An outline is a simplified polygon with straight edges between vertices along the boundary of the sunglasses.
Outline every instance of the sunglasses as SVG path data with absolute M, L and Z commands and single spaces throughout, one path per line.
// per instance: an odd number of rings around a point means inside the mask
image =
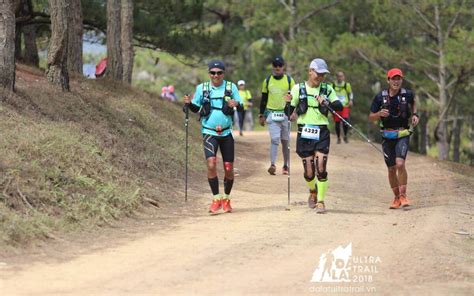
M 273 64 L 273 67 L 276 68 L 281 68 L 285 66 L 282 64 Z
M 214 75 L 221 75 L 225 72 L 221 71 L 209 71 L 209 74 Z

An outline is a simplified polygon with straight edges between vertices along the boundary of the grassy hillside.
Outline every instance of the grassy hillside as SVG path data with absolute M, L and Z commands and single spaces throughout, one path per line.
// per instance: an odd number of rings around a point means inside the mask
M 162 204 L 181 197 L 184 180 L 184 116 L 180 106 L 163 101 L 156 96 L 101 80 L 72 79 L 70 93 L 60 92 L 48 85 L 41 70 L 18 65 L 16 93 L 1 100 L 0 109 L 0 246 L 24 244 L 35 239 L 49 237 L 58 233 L 105 224 L 131 213 L 147 201 L 154 200 Z M 202 155 L 197 124 L 190 124 L 190 169 L 202 169 Z

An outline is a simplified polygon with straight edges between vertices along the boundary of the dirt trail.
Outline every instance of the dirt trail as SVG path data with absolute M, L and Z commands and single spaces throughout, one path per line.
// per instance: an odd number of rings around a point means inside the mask
M 0 287 L 1 295 L 200 295 L 244 295 L 248 294 L 269 295 L 312 295 L 318 292 L 345 294 L 400 295 L 474 295 L 474 251 L 473 228 L 474 173 L 467 168 L 462 176 L 453 165 L 441 163 L 412 153 L 408 155 L 409 194 L 414 205 L 410 211 L 388 209 L 390 198 L 385 166 L 379 153 L 365 143 L 353 140 L 350 144 L 332 145 L 328 166 L 330 184 L 327 199 L 328 215 L 318 215 L 306 207 L 307 193 L 303 178 L 302 165 L 296 154 L 292 153 L 291 199 L 293 203 L 287 211 L 287 177 L 278 172 L 278 176 L 269 176 L 266 171 L 268 164 L 268 135 L 256 132 L 237 138 L 237 167 L 240 173 L 236 180 L 233 193 L 235 213 L 210 216 L 205 212 L 208 204 L 207 182 L 202 178 L 204 195 L 193 191 L 189 197 L 196 201 L 187 205 L 194 208 L 174 225 L 118 243 L 112 241 L 98 249 L 78 255 L 73 247 L 65 251 L 61 261 L 35 259 L 34 263 L 17 265 L 11 262 L 0 266 Z M 345 247 L 352 243 L 352 268 L 348 273 L 351 282 L 334 283 L 310 281 L 322 255 L 340 246 Z M 332 269 L 336 278 L 340 270 Z

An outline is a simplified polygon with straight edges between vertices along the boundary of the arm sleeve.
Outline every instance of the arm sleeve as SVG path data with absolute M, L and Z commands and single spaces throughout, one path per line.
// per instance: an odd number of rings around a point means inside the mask
M 343 108 L 342 103 L 338 100 L 334 100 L 336 101 L 330 102 L 329 106 L 335 111 L 341 111 Z
M 197 113 L 199 111 L 200 107 L 197 106 L 192 103 L 188 104 L 185 104 L 183 107 L 183 112 L 186 112 L 186 105 L 188 105 L 189 109 L 190 110 L 194 113 Z
M 292 114 L 296 108 L 297 107 L 292 106 L 291 103 L 287 103 L 286 102 L 284 111 L 286 115 Z
M 194 96 L 190 104 L 188 104 L 189 110 L 191 110 L 191 112 L 196 113 L 199 111 L 201 105 L 202 89 L 201 85 L 198 85 L 194 94 Z M 183 107 L 183 112 L 185 112 L 185 109 L 186 103 Z
M 262 96 L 260 106 L 260 114 L 264 114 L 266 107 L 268 99 L 268 93 L 263 93 L 262 91 Z

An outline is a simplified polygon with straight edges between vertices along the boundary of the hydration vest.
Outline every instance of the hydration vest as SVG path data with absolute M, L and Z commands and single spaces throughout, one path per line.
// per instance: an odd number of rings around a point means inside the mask
M 383 124 L 391 117 L 400 117 L 406 120 L 408 117 L 408 102 L 406 98 L 406 96 L 407 92 L 405 88 L 401 88 L 400 93 L 398 96 L 399 103 L 397 104 L 398 110 L 397 114 L 393 114 L 390 109 L 391 104 L 390 103 L 390 98 L 388 90 L 383 90 L 382 93 L 382 102 L 381 109 L 388 109 L 389 111 L 389 116 L 385 118 L 381 118 L 380 125 L 381 129 L 385 126 Z
M 200 119 L 203 117 L 208 117 L 213 110 L 220 110 L 226 115 L 231 115 L 235 114 L 233 108 L 229 107 L 226 102 L 232 98 L 232 82 L 226 81 L 224 96 L 215 98 L 210 98 L 210 83 L 206 81 L 203 85 L 203 92 L 201 102 L 201 107 L 199 111 Z M 222 107 L 215 107 L 211 105 L 211 100 L 222 100 Z
M 344 89 L 347 95 L 349 95 L 350 92 L 348 91 L 347 86 L 347 82 L 344 82 L 343 86 L 342 87 L 338 85 L 337 85 L 334 83 L 331 84 L 334 90 L 336 91 L 336 88 L 340 89 Z
M 314 108 L 318 108 L 321 113 L 327 116 L 328 112 L 328 108 L 323 108 L 319 103 L 318 106 L 308 106 L 308 103 L 307 99 L 308 95 L 306 89 L 305 82 L 303 82 L 299 84 L 299 94 L 298 103 L 296 109 L 297 114 L 300 115 L 307 113 L 308 107 Z M 327 97 L 331 94 L 331 91 L 328 92 L 327 84 L 323 82 L 321 82 L 320 87 L 319 96 L 323 95 Z

